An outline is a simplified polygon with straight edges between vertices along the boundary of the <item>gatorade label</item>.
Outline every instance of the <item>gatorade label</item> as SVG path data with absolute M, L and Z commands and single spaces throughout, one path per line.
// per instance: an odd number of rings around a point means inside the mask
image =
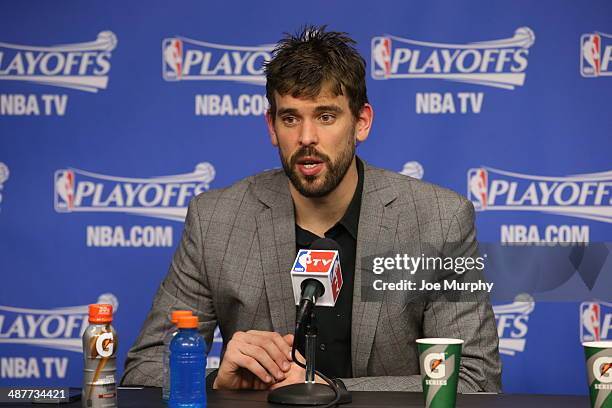
M 85 408 L 117 408 L 116 372 L 117 336 L 109 321 L 104 323 L 91 324 L 86 330 L 83 336 L 84 370 L 84 376 L 82 400 L 82 406 Z

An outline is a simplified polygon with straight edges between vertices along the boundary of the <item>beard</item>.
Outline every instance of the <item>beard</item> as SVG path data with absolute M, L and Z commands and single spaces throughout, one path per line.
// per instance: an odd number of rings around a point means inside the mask
M 351 165 L 355 152 L 354 137 L 349 139 L 345 147 L 340 153 L 334 162 L 326 155 L 319 152 L 312 146 L 307 146 L 303 147 L 296 152 L 287 160 L 283 155 L 279 147 L 279 153 L 283 168 L 285 173 L 297 191 L 305 197 L 316 198 L 325 196 L 335 189 L 343 179 Z M 303 175 L 298 172 L 296 165 L 298 160 L 308 156 L 314 157 L 324 162 L 327 171 L 323 176 L 319 174 L 315 175 Z M 322 177 L 322 181 L 318 183 L 316 181 Z M 354 134 L 354 130 L 350 134 Z

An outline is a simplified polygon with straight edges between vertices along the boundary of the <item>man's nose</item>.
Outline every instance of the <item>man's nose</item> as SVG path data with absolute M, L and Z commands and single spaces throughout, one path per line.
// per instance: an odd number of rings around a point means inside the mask
M 301 127 L 300 136 L 299 141 L 301 145 L 306 146 L 319 143 L 318 142 L 317 129 L 316 125 L 313 121 L 309 120 L 304 120 Z

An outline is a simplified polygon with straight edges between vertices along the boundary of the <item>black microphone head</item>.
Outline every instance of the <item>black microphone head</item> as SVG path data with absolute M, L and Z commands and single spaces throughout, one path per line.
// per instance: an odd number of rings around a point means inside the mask
M 319 238 L 312 242 L 311 246 L 310 244 L 310 249 L 317 250 L 335 250 L 339 252 L 340 253 L 341 252 L 341 248 L 339 244 L 334 240 L 329 238 Z
M 320 282 L 315 279 L 305 279 L 300 286 L 302 295 L 309 298 L 314 295 L 317 298 L 321 297 L 325 292 L 324 286 Z M 310 285 L 312 285 L 308 293 L 305 293 L 305 288 Z

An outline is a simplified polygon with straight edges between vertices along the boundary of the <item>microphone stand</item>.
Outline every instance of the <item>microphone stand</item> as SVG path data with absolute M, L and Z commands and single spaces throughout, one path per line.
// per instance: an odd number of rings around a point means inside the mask
M 314 316 L 314 314 L 312 314 L 306 327 L 305 340 L 305 358 L 306 362 L 305 375 L 305 383 L 315 384 L 315 365 L 316 357 L 317 335 L 318 333 Z
M 313 310 L 308 316 L 305 325 L 305 354 L 306 364 L 305 366 L 294 358 L 295 363 L 305 368 L 305 379 L 304 383 L 291 384 L 271 391 L 268 395 L 268 401 L 272 403 L 292 405 L 306 405 L 311 406 L 324 405 L 328 406 L 335 401 L 339 391 L 336 385 L 330 381 L 330 386 L 315 382 L 316 371 L 315 368 L 315 360 L 318 332 Z M 351 401 L 350 395 L 345 391 L 342 395 L 342 399 L 338 400 L 335 404 L 347 403 Z M 295 332 L 295 336 L 293 349 L 295 350 L 295 346 L 299 333 Z M 335 386 L 335 390 L 330 387 Z

